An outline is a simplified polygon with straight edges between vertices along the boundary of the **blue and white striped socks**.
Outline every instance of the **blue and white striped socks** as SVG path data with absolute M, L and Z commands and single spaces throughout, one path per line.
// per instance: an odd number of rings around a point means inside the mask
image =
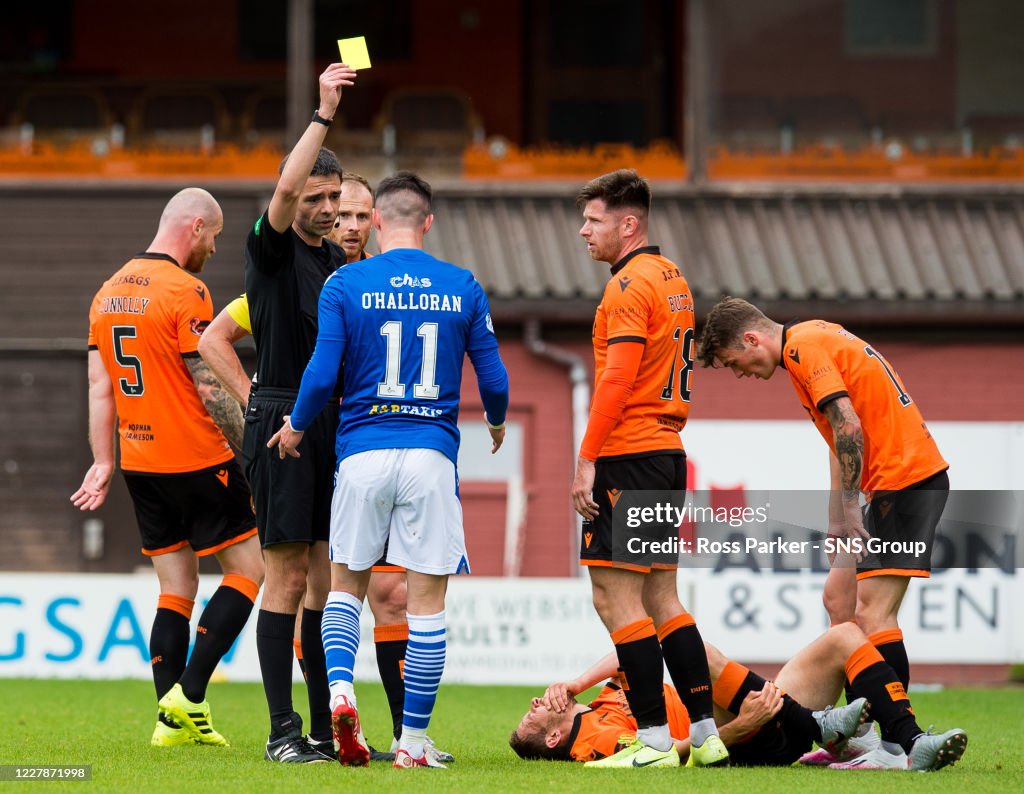
M 353 673 L 355 658 L 360 638 L 360 614 L 363 603 L 352 594 L 339 591 L 333 591 L 329 593 L 321 624 L 321 633 L 325 654 L 332 709 L 339 695 L 345 695 L 354 706 Z
M 446 645 L 445 611 L 432 615 L 408 615 L 409 634 L 404 667 L 405 694 L 402 731 L 400 747 L 415 759 L 423 756 L 427 728 L 435 702 L 445 663 Z

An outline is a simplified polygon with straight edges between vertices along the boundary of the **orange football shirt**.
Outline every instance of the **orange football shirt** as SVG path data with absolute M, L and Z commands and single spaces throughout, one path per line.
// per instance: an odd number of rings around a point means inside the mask
M 589 705 L 591 711 L 580 714 L 573 734 L 570 738 L 570 758 L 577 761 L 597 760 L 614 754 L 621 746 L 620 739 L 625 735 L 635 735 L 638 728 L 627 701 L 625 692 L 618 687 L 606 685 Z M 673 686 L 663 684 L 670 733 L 673 738 L 688 739 L 690 722 L 689 716 Z
M 139 254 L 105 282 L 92 301 L 88 348 L 98 350 L 112 383 L 116 403 L 122 470 L 149 473 L 178 473 L 196 471 L 221 464 L 234 456 L 229 444 L 204 407 L 183 357 L 197 356 L 198 339 L 213 317 L 213 304 L 205 284 L 164 254 Z
M 600 459 L 651 452 L 682 450 L 680 434 L 688 417 L 693 368 L 694 318 L 693 299 L 686 280 L 677 266 L 659 253 L 656 247 L 646 247 L 633 253 L 621 268 L 614 270 L 596 312 L 593 334 L 595 365 L 595 388 L 600 384 L 605 368 L 610 344 L 639 341 L 644 347 L 633 390 L 616 425 L 605 441 L 599 453 Z
M 877 350 L 839 325 L 818 319 L 783 327 L 782 364 L 788 372 L 799 399 L 830 448 L 835 453 L 833 430 L 822 409 L 832 399 L 847 395 L 860 419 L 864 442 L 864 454 L 861 490 L 870 496 L 877 491 L 891 491 L 903 489 L 948 468 L 918 409 L 895 370 Z

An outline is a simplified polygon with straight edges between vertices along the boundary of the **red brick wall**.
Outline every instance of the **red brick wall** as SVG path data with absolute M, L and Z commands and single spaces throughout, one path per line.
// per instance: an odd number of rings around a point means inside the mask
M 468 556 L 473 574 L 480 576 L 501 576 L 504 572 L 504 547 L 506 504 L 506 483 L 490 483 L 462 480 L 460 484 L 460 499 L 462 504 Z
M 574 520 L 569 495 L 575 457 L 572 434 L 571 389 L 567 368 L 534 357 L 518 339 L 502 338 L 501 354 L 510 374 L 510 418 L 523 424 L 523 479 L 527 497 L 522 574 L 536 576 L 565 576 L 574 570 L 571 555 Z M 465 521 L 474 572 L 500 571 L 504 539 L 504 499 L 474 497 L 464 500 Z M 482 409 L 472 368 L 466 366 L 462 392 L 462 416 L 479 415 Z M 589 363 L 592 359 L 589 341 L 572 345 Z M 489 534 L 488 539 L 478 539 L 473 536 L 482 530 Z M 467 483 L 471 493 L 478 487 Z

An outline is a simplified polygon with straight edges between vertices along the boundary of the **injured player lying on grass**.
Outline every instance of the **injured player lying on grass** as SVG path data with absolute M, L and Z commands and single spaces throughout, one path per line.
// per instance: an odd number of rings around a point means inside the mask
M 958 728 L 935 736 L 918 728 L 909 700 L 895 674 L 853 622 L 833 627 L 793 657 L 771 683 L 723 655 L 716 647 L 706 644 L 717 720 L 733 766 L 788 766 L 808 754 L 814 742 L 837 757 L 865 721 L 869 707 L 875 719 L 900 740 L 895 753 L 880 748 L 874 732 L 858 739 L 857 757 L 830 766 L 845 769 L 895 769 L 929 771 L 957 762 L 966 748 L 967 734 Z M 542 697 L 532 699 L 530 709 L 510 737 L 510 745 L 524 759 L 575 760 L 601 767 L 636 736 L 637 725 L 629 708 L 613 652 L 573 681 L 551 684 Z M 688 737 L 689 719 L 673 686 L 665 685 L 669 725 L 680 760 L 689 759 L 689 744 Z M 607 679 L 611 679 L 588 706 L 577 702 L 574 696 Z M 833 708 L 846 680 L 858 698 L 845 707 Z

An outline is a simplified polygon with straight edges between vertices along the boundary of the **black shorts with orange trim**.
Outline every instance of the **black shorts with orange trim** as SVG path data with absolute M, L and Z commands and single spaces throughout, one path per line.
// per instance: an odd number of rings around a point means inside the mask
M 944 470 L 920 482 L 898 491 L 876 492 L 868 506 L 865 527 L 872 537 L 884 543 L 895 543 L 879 552 L 867 555 L 857 566 L 857 579 L 886 575 L 929 578 L 931 569 L 931 555 L 937 528 L 949 494 L 948 473 Z M 928 553 L 922 555 L 906 551 L 912 543 L 923 542 Z
M 142 540 L 142 554 L 154 556 L 189 547 L 199 556 L 209 555 L 256 534 L 256 525 L 249 488 L 237 462 L 232 458 L 224 463 L 201 471 L 177 474 L 154 474 L 122 471 L 133 504 Z
M 681 451 L 666 452 L 606 459 L 600 458 L 596 461 L 593 497 L 599 508 L 597 519 L 583 522 L 580 544 L 580 563 L 586 566 L 607 566 L 649 572 L 652 566 L 630 562 L 627 555 L 615 554 L 613 512 L 623 491 L 639 491 L 686 492 L 686 457 Z M 660 564 L 653 567 L 674 569 L 674 564 Z
M 311 543 L 329 540 L 331 505 L 334 487 L 335 465 L 335 448 L 338 413 L 336 400 L 322 410 L 307 429 L 298 448 L 301 457 L 281 459 L 277 449 L 268 449 L 266 443 L 282 426 L 285 416 L 291 413 L 297 393 L 290 390 L 261 387 L 253 391 L 246 409 L 242 456 L 251 488 L 261 543 L 264 548 L 283 543 Z
M 790 766 L 813 747 L 814 737 L 786 728 L 777 720 L 772 720 L 765 724 L 749 739 L 742 739 L 729 747 L 730 764 L 734 766 Z

